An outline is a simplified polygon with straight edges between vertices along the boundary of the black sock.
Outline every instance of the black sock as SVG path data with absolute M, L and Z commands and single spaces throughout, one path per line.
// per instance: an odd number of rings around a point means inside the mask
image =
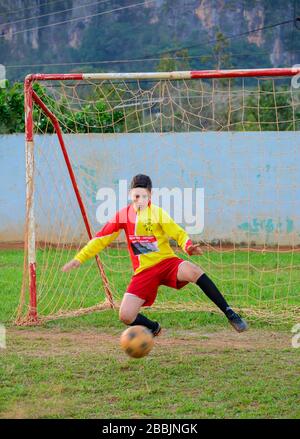
M 129 326 L 141 325 L 146 327 L 149 329 L 154 333 L 158 328 L 158 322 L 153 322 L 143 315 L 139 313 L 136 318 Z
M 203 291 L 227 317 L 232 311 L 230 307 L 223 296 L 218 289 L 211 279 L 204 273 L 199 278 L 196 283 Z

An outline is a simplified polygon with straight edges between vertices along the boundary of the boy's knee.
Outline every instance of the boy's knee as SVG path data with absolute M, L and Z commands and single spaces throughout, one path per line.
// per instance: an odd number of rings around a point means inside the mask
M 120 321 L 127 325 L 130 325 L 135 319 L 132 315 L 121 310 L 120 309 L 119 316 Z
M 192 279 L 192 282 L 196 282 L 199 278 L 200 277 L 204 274 L 204 271 L 200 267 L 196 265 L 192 265 L 190 274 Z
M 191 263 L 192 262 L 185 261 L 182 265 L 182 267 L 178 273 L 178 279 L 182 281 L 193 282 L 195 283 L 204 272 L 201 268 L 195 264 Z

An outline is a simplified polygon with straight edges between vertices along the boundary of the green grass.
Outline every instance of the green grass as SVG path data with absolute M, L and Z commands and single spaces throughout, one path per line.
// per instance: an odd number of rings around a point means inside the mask
M 169 330 L 158 340 L 149 356 L 139 360 L 128 359 L 118 348 L 118 331 L 106 328 L 98 331 L 85 328 L 69 331 L 42 328 L 9 332 L 7 352 L 1 355 L 1 374 L 2 388 L 0 400 L 1 417 L 44 418 L 131 418 L 136 417 L 159 418 L 300 418 L 299 403 L 299 351 L 290 346 L 289 334 L 254 329 L 252 333 L 239 335 L 225 329 L 214 331 L 206 327 L 193 330 Z
M 299 306 L 300 288 L 300 252 L 270 252 L 266 253 L 238 251 L 226 251 L 222 252 L 210 251 L 201 256 L 192 258 L 193 262 L 198 263 L 215 282 L 231 304 L 239 310 L 250 309 L 265 311 L 266 321 L 278 320 L 278 307 L 282 310 L 283 321 L 289 317 L 294 318 L 288 311 L 290 307 Z M 97 304 L 105 299 L 104 293 L 95 262 L 91 260 L 78 270 L 67 274 L 61 272 L 61 267 L 74 256 L 75 252 L 56 249 L 48 249 L 47 251 L 37 250 L 37 277 L 38 289 L 40 296 L 38 300 L 39 311 L 42 316 L 54 313 L 62 309 L 76 309 Z M 23 258 L 22 250 L 8 250 L 0 252 L 0 269 L 3 274 L 1 282 L 4 301 L 0 311 L 0 319 L 5 322 L 16 309 L 22 276 Z M 102 254 L 102 260 L 116 300 L 120 300 L 130 280 L 131 274 L 130 262 L 126 250 L 110 249 Z M 202 305 L 209 302 L 205 295 L 200 292 L 198 287 L 191 284 L 179 291 L 164 287 L 160 288 L 156 303 L 157 307 L 180 305 L 183 309 L 189 305 Z
M 285 319 L 278 324 L 270 324 L 270 320 L 250 318 L 250 330 L 243 334 L 236 334 L 219 312 L 187 311 L 167 311 L 160 308 L 146 311 L 148 316 L 161 322 L 165 332 L 156 341 L 152 351 L 146 358 L 138 360 L 129 359 L 119 348 L 119 337 L 124 327 L 118 320 L 117 311 L 109 310 L 75 318 L 61 319 L 48 322 L 39 327 L 19 328 L 7 324 L 7 349 L 0 349 L 0 417 L 19 418 L 212 418 L 300 418 L 299 397 L 299 372 L 300 350 L 291 347 L 291 326 L 298 321 Z M 253 279 L 259 279 L 266 298 L 272 299 L 272 289 L 266 285 L 277 285 L 276 295 L 280 294 L 281 288 L 277 283 L 285 283 L 291 303 L 297 304 L 299 296 L 299 254 L 247 254 L 238 252 L 234 254 L 206 254 L 201 263 L 209 273 L 213 274 L 234 291 L 233 279 L 243 283 L 249 274 L 249 256 Z M 8 321 L 18 303 L 22 273 L 22 251 L 0 251 L 0 277 L 1 295 L 0 322 Z M 238 304 L 258 306 L 249 286 L 247 297 L 231 295 Z M 161 305 L 166 298 L 178 298 L 178 292 L 166 289 L 161 294 Z M 124 291 L 126 279 L 118 273 L 113 280 L 115 285 Z M 195 298 L 195 290 L 187 290 L 185 300 Z M 109 262 L 114 250 L 105 256 Z M 88 274 L 90 281 L 94 281 L 93 274 Z M 53 251 L 48 260 L 55 259 Z M 289 269 L 292 265 L 292 275 Z

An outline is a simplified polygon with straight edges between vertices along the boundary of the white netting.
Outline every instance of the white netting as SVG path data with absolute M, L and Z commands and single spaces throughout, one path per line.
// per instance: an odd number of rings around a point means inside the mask
M 97 197 L 100 188 L 112 188 L 119 203 L 120 180 L 129 181 L 136 173 L 145 173 L 151 176 L 155 188 L 204 188 L 205 194 L 204 230 L 191 235 L 192 239 L 203 244 L 204 256 L 191 258 L 203 267 L 232 305 L 255 315 L 262 315 L 271 320 L 289 318 L 298 308 L 300 292 L 300 229 L 299 212 L 300 188 L 299 165 L 300 89 L 293 88 L 287 78 L 241 78 L 237 79 L 187 80 L 122 80 L 46 81 L 33 87 L 59 123 L 93 233 L 101 228 L 95 216 L 100 203 Z M 62 273 L 61 268 L 89 240 L 59 143 L 51 122 L 39 106 L 34 105 L 35 206 L 38 316 L 49 319 L 68 314 L 73 315 L 102 307 L 106 300 L 103 283 L 94 259 L 75 272 Z M 120 300 L 133 273 L 122 233 L 120 239 L 99 255 L 116 304 Z M 179 291 L 161 287 L 156 304 L 165 308 L 214 309 L 197 287 L 191 285 Z M 27 314 L 27 282 L 24 281 L 19 318 Z M 24 279 L 29 278 L 25 268 Z

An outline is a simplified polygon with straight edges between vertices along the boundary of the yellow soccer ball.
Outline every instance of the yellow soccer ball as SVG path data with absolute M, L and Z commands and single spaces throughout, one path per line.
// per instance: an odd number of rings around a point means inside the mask
M 135 358 L 140 358 L 146 356 L 151 350 L 154 344 L 153 336 L 150 330 L 144 326 L 136 325 L 137 326 L 132 326 L 126 329 L 122 334 L 120 339 L 120 343 L 121 347 L 125 352 L 128 356 Z

